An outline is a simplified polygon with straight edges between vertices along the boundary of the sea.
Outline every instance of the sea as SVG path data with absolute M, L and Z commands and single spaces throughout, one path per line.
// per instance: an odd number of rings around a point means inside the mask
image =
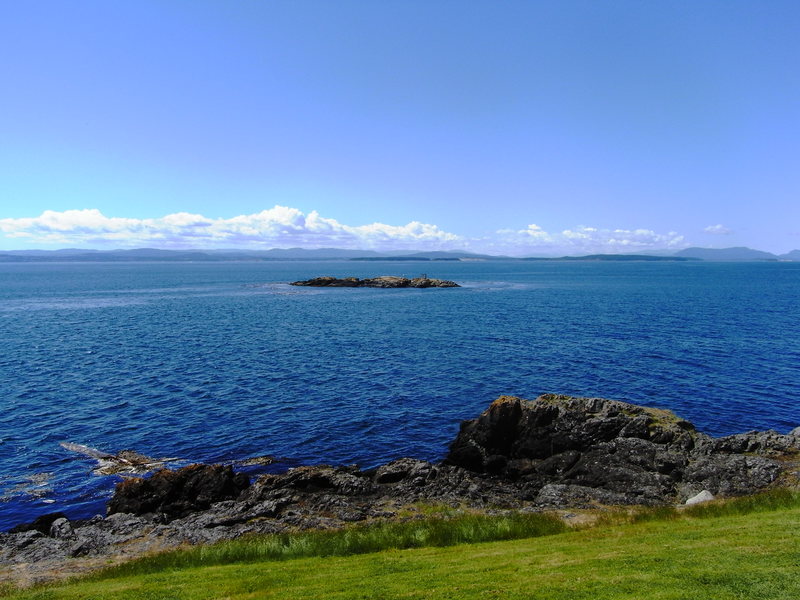
M 196 462 L 232 464 L 253 475 L 305 464 L 357 464 L 366 469 L 405 455 L 433 461 L 442 459 L 462 420 L 477 417 L 496 397 L 506 394 L 532 399 L 549 392 L 616 399 L 675 411 L 703 432 L 717 436 L 757 429 L 789 430 L 800 423 L 800 263 L 435 261 L 429 262 L 358 262 L 345 260 L 169 263 L 0 263 L 0 531 L 48 512 L 62 511 L 74 519 L 101 514 L 120 476 L 92 474 L 97 462 L 61 447 L 60 442 L 82 444 L 110 454 L 128 448 L 152 457 L 173 457 L 172 467 Z M 287 282 L 324 275 L 340 276 L 419 275 L 454 280 L 464 287 L 448 289 L 331 289 L 291 287 Z M 273 464 L 245 467 L 237 460 L 272 455 Z

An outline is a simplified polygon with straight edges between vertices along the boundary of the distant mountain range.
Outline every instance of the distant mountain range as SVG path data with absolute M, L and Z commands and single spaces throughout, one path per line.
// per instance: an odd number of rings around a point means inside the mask
M 335 260 L 420 261 L 443 260 L 449 261 L 468 260 L 515 260 L 510 257 L 458 252 L 435 251 L 410 253 L 401 251 L 387 252 L 330 248 L 312 249 L 297 248 L 261 250 L 170 250 L 147 248 L 126 250 L 110 250 L 106 251 L 85 249 L 35 250 L 0 251 L 0 262 L 113 262 L 158 261 L 181 262 L 298 260 Z
M 702 260 L 694 257 L 684 257 L 665 255 L 614 254 L 592 254 L 594 255 L 576 256 L 565 256 L 554 258 L 531 257 L 519 259 L 526 261 L 611 261 L 622 262 L 643 261 L 647 262 L 666 261 L 678 262 L 685 261 Z
M 692 247 L 676 252 L 675 256 L 699 259 L 703 260 L 724 261 L 774 260 L 800 260 L 800 250 L 794 250 L 788 254 L 778 255 L 745 247 L 735 247 L 719 249 Z M 791 258 L 793 254 L 796 258 Z
M 783 260 L 800 261 L 800 250 L 795 249 L 787 253 L 779 256 Z
M 487 261 L 510 260 L 539 261 L 682 261 L 693 260 L 716 261 L 800 261 L 800 249 L 779 255 L 743 247 L 719 249 L 692 247 L 670 254 L 661 252 L 650 254 L 595 254 L 579 256 L 513 258 L 513 257 L 472 253 L 463 251 L 445 251 L 411 252 L 406 251 L 382 252 L 331 248 L 309 249 L 297 248 L 261 250 L 167 250 L 148 248 L 106 251 L 87 249 L 34 250 L 0 251 L 0 262 L 144 262 L 149 261 L 194 262 L 299 260 L 416 261 Z

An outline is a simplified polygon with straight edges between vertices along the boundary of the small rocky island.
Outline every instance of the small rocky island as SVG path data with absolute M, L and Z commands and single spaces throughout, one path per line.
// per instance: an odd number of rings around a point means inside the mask
M 229 466 L 195 464 L 177 470 L 161 469 L 149 477 L 130 477 L 118 483 L 105 515 L 77 521 L 62 513 L 51 513 L 0 535 L 0 580 L 28 583 L 74 574 L 146 553 L 189 544 L 208 543 L 249 534 L 277 533 L 310 528 L 335 528 L 353 522 L 406 518 L 417 502 L 435 502 L 495 512 L 505 510 L 601 509 L 616 505 L 660 505 L 692 503 L 720 496 L 748 495 L 775 485 L 797 485 L 800 454 L 800 426 L 786 435 L 774 431 L 752 432 L 716 438 L 697 432 L 692 424 L 667 411 L 610 400 L 546 394 L 533 401 L 503 395 L 475 419 L 464 421 L 443 462 L 435 463 L 405 457 L 366 471 L 354 466 L 301 466 L 280 474 L 265 474 L 253 480 Z
M 429 278 L 425 275 L 411 279 L 397 276 L 384 276 L 361 279 L 353 277 L 339 278 L 328 276 L 319 277 L 308 280 L 291 282 L 290 285 L 297 286 L 320 287 L 347 287 L 394 288 L 452 288 L 461 286 L 453 281 Z

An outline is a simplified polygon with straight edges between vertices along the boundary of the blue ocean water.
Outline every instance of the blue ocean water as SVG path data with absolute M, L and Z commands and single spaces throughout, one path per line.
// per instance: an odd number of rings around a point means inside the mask
M 714 436 L 768 427 L 784 431 L 800 424 L 800 351 L 797 344 L 800 301 L 800 263 L 654 263 L 502 262 L 367 263 L 332 262 L 203 263 L 1 264 L 0 276 L 0 530 L 57 509 L 77 518 L 102 513 L 117 477 L 91 475 L 92 462 L 61 448 L 59 441 L 80 443 L 111 452 L 130 448 L 151 456 L 179 457 L 188 462 L 222 462 L 269 454 L 281 458 L 271 469 L 306 463 L 375 465 L 400 456 L 441 459 L 461 420 L 474 417 L 501 393 L 533 398 L 545 392 L 600 396 L 671 409 Z M 285 282 L 321 275 L 416 275 L 421 272 L 463 283 L 460 289 L 397 290 L 293 288 Z

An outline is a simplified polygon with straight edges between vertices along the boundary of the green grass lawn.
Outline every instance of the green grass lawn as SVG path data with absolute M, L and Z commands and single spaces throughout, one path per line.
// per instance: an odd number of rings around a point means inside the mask
M 357 555 L 240 563 L 203 567 L 168 569 L 139 575 L 108 574 L 98 578 L 31 590 L 9 596 L 20 599 L 127 599 L 150 600 L 185 599 L 316 599 L 321 598 L 352 599 L 435 599 L 490 598 L 567 600 L 640 599 L 663 600 L 800 599 L 800 508 L 782 508 L 763 512 L 701 518 L 685 517 L 603 526 L 531 539 L 429 548 L 384 551 Z

